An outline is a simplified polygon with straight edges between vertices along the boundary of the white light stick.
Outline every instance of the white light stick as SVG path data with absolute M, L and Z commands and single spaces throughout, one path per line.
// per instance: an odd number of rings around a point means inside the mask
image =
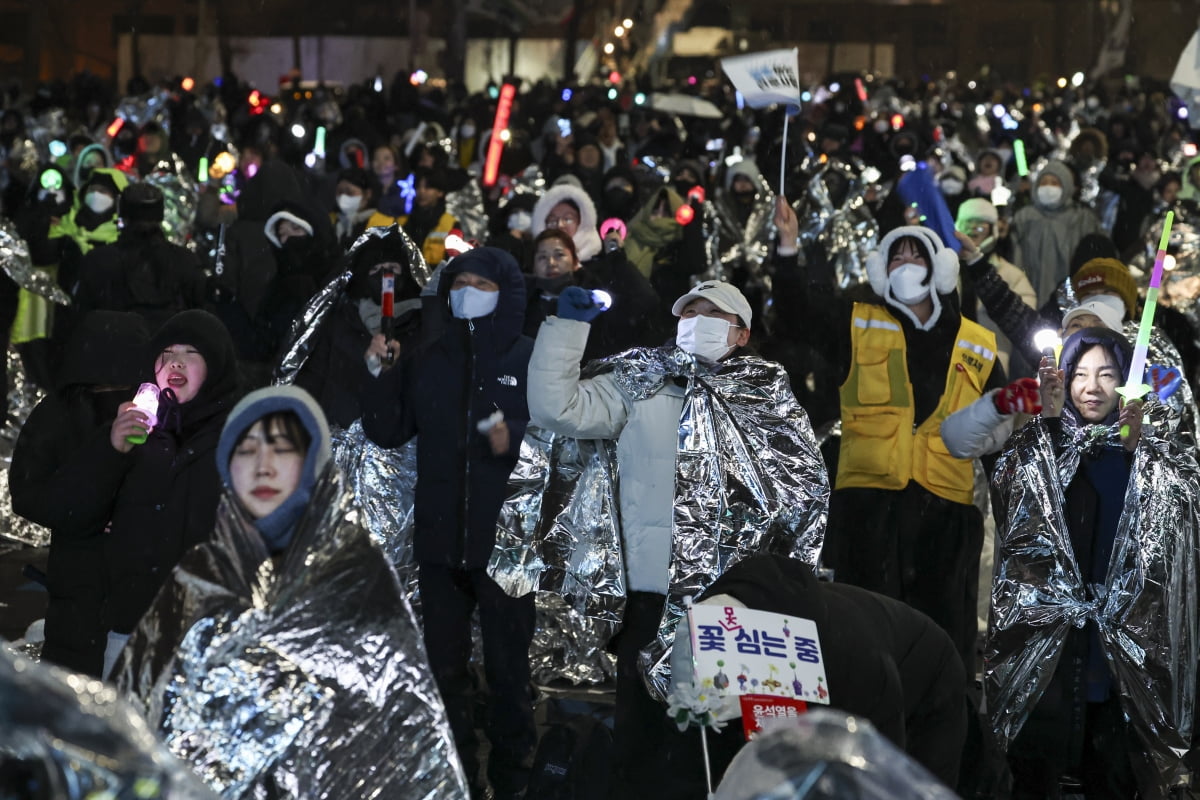
M 1036 348 L 1044 355 L 1055 359 L 1057 364 L 1057 351 L 1062 345 L 1062 341 L 1056 330 L 1051 329 L 1044 329 L 1037 332 L 1034 336 L 1034 343 Z

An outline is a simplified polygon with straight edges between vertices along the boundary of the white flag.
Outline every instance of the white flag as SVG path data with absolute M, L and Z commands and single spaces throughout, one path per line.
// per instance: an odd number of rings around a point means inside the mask
M 747 105 L 753 108 L 760 108 L 774 104 L 799 104 L 801 93 L 798 68 L 798 48 L 768 51 L 741 56 L 728 57 L 721 60 L 722 69 L 742 95 Z

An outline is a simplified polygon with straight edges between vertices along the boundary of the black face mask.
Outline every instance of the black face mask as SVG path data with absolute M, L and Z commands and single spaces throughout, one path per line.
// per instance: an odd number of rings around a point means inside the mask
M 688 180 L 675 180 L 672 185 L 675 191 L 682 197 L 687 197 L 687 193 L 698 184 Z
M 281 275 L 289 275 L 305 271 L 310 266 L 309 261 L 316 251 L 316 245 L 314 239 L 309 236 L 292 236 L 278 249 L 277 264 Z
M 623 216 L 633 209 L 634 194 L 631 190 L 623 188 L 607 189 L 604 194 L 604 207 L 610 212 L 619 216 Z
M 382 293 L 382 271 L 367 275 L 368 267 L 354 274 L 347 288 L 348 296 L 355 300 L 369 299 L 381 303 Z
M 749 190 L 747 191 L 734 191 L 732 194 L 736 201 L 741 204 L 750 204 L 753 200 L 756 194 L 755 190 Z

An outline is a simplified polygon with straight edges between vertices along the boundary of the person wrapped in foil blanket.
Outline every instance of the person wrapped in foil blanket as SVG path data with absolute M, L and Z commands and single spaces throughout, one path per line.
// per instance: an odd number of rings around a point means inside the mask
M 530 426 L 499 522 L 489 573 L 512 595 L 539 589 L 564 595 L 567 606 L 608 635 L 622 621 L 626 593 L 665 595 L 655 636 L 640 655 L 647 685 L 661 699 L 669 688 L 669 654 L 676 624 L 683 615 L 683 597 L 700 593 L 726 568 L 752 552 L 773 551 L 816 565 L 823 540 L 829 491 L 827 474 L 805 413 L 793 397 L 785 370 L 738 347 L 717 361 L 674 346 L 636 349 L 587 365 L 580 380 L 579 358 L 590 326 L 564 317 L 560 300 L 560 316 L 548 319 L 539 334 L 530 370 L 530 413 L 539 408 L 543 427 Z M 749 326 L 751 313 L 746 299 L 729 284 L 706 281 L 675 304 L 711 295 Z M 563 392 L 573 398 L 557 411 L 549 410 Z M 670 540 L 647 545 L 647 535 Z
M 212 539 L 187 553 L 124 648 L 114 676 L 174 753 L 225 798 L 344 797 L 467 798 L 466 783 L 414 617 L 393 567 L 360 522 L 360 513 L 340 471 L 329 460 L 329 434 L 311 397 L 294 387 L 275 387 L 251 393 L 231 414 L 227 428 L 245 428 L 244 408 L 255 403 L 269 411 L 293 410 L 315 434 L 309 450 L 319 454 L 305 464 L 306 481 L 275 511 L 260 517 L 246 502 L 229 472 Z M 243 448 L 224 433 L 217 458 Z M 307 502 L 290 502 L 302 489 Z
M 1122 781 L 1128 792 L 1135 782 L 1141 797 L 1163 797 L 1188 771 L 1183 761 L 1193 738 L 1200 618 L 1197 591 L 1197 547 L 1200 542 L 1200 473 L 1189 438 L 1170 433 L 1167 409 L 1149 403 L 1139 436 L 1122 435 L 1122 428 L 1139 427 L 1114 410 L 1102 421 L 1086 419 L 1088 398 L 1077 412 L 1069 401 L 1060 418 L 1036 417 L 1010 439 L 992 478 L 1000 496 L 996 567 L 984 669 L 985 712 L 990 732 L 1007 756 L 1018 781 L 1052 783 L 1066 775 L 1088 780 Z M 1062 361 L 1068 376 L 1084 373 L 1082 352 L 1097 343 L 1127 359 L 1130 346 L 1118 335 L 1092 328 L 1076 334 L 1064 345 Z M 1115 477 L 1128 480 L 1123 491 L 1110 486 Z M 1104 553 L 1111 535 L 1111 556 Z

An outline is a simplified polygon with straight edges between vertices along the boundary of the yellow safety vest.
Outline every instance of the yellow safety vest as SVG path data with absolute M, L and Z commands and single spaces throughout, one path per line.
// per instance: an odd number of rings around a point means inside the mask
M 421 244 L 423 257 L 431 270 L 436 268 L 445 257 L 445 238 L 454 225 L 455 219 L 450 213 L 443 213 L 439 219 L 437 224 Z M 385 226 L 396 222 L 403 228 L 406 224 L 408 219 L 407 215 L 395 218 L 388 218 L 381 214 L 377 214 L 368 221 L 368 227 Z M 387 222 L 376 222 L 376 217 L 382 217 Z
M 903 489 L 912 479 L 938 497 L 968 505 L 973 501 L 974 479 L 972 460 L 957 459 L 949 453 L 940 435 L 940 423 L 949 415 L 980 398 L 996 360 L 995 334 L 965 318 L 961 320 L 942 395 L 936 410 L 920 426 L 916 426 L 912 387 L 907 372 L 906 340 L 900 323 L 882 306 L 856 302 L 853 309 L 851 325 L 852 363 L 848 378 L 841 387 L 842 432 L 836 488 Z

